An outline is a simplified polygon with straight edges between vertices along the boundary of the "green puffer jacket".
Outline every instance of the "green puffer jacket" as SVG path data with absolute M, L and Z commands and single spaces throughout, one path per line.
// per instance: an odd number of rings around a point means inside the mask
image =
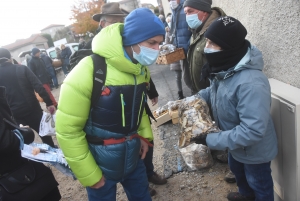
M 190 79 L 191 86 L 187 86 L 190 88 L 194 91 L 197 92 L 201 90 L 202 89 L 204 89 L 210 85 L 209 80 L 203 81 L 200 82 L 201 74 L 201 70 L 204 64 L 207 62 L 204 53 L 204 48 L 206 44 L 206 40 L 205 39 L 204 34 L 208 28 L 212 23 L 214 21 L 221 16 L 225 16 L 226 15 L 222 9 L 220 8 L 214 7 L 211 14 L 202 27 L 203 28 L 199 27 L 200 30 L 192 30 L 193 34 L 191 39 L 191 43 L 189 47 L 188 54 L 188 58 L 190 74 Z
M 57 139 L 69 165 L 76 176 L 83 186 L 91 186 L 100 180 L 102 176 L 102 171 L 97 164 L 95 159 L 85 138 L 86 135 L 85 128 L 90 113 L 91 99 L 93 84 L 93 63 L 91 57 L 84 57 L 79 63 L 70 73 L 65 80 L 61 88 L 58 110 L 56 114 L 56 125 Z M 107 67 L 107 74 L 105 84 L 107 88 L 124 87 L 131 87 L 137 85 L 144 85 L 149 82 L 150 76 L 148 68 L 139 64 L 134 64 L 125 57 L 122 42 L 123 24 L 118 23 L 109 26 L 104 29 L 94 38 L 92 46 L 93 52 L 102 56 L 106 59 Z M 142 111 L 141 119 L 137 130 L 138 134 L 149 140 L 153 140 L 153 136 L 148 117 L 144 111 Z M 116 120 L 119 120 L 119 116 L 114 116 Z M 124 160 L 121 155 L 119 160 Z

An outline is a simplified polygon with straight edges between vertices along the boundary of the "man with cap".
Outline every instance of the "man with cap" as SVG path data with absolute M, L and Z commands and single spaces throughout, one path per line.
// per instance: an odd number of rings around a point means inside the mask
M 213 21 L 215 21 L 218 17 L 226 15 L 222 9 L 215 7 L 211 8 L 212 0 L 186 0 L 184 3 L 184 11 L 186 15 L 186 20 L 189 27 L 192 32 L 192 36 L 191 41 L 188 52 L 189 72 L 189 77 L 185 77 L 186 83 L 188 87 L 192 90 L 192 94 L 196 93 L 200 90 L 205 88 L 209 86 L 209 80 L 200 80 L 200 76 L 202 67 L 206 62 L 206 59 L 203 51 L 206 43 L 205 39 L 204 34 Z
M 217 133 L 213 133 L 200 137 L 197 143 L 206 143 L 209 148 L 213 150 L 228 150 L 229 154 L 228 158 L 230 169 L 234 173 L 239 191 L 229 193 L 227 197 L 229 201 L 274 201 L 273 182 L 271 175 L 270 162 L 277 154 L 277 140 L 275 130 L 270 113 L 271 97 L 270 85 L 267 78 L 262 71 L 264 66 L 262 53 L 258 49 L 245 39 L 247 32 L 246 28 L 234 17 L 221 17 L 214 21 L 205 33 L 206 41 L 206 45 L 204 51 L 207 61 L 202 70 L 202 75 L 204 79 L 209 78 L 211 81 L 211 86 L 198 92 L 198 95 L 204 99 L 211 107 L 215 121 L 221 131 Z
M 43 86 L 47 92 L 55 107 L 57 106 L 57 103 L 54 97 L 51 92 L 50 85 L 49 83 L 51 82 L 51 76 L 48 72 L 46 66 L 46 65 L 42 59 L 41 58 L 41 53 L 39 49 L 35 47 L 36 48 L 33 48 L 31 52 L 32 56 L 32 57 L 29 63 L 29 67 L 31 70 L 33 72 L 43 85 Z
M 40 105 L 36 97 L 34 92 L 38 93 L 43 99 L 46 104 L 47 108 L 51 113 L 55 113 L 55 108 L 47 92 L 39 80 L 32 72 L 28 67 L 21 65 L 17 65 L 13 64 L 10 52 L 6 49 L 0 47 L 0 86 L 6 87 L 6 96 L 10 107 L 12 112 L 15 119 L 18 124 L 29 125 L 33 129 L 39 133 L 40 122 L 42 118 L 43 113 Z M 54 147 L 54 143 L 50 135 L 49 136 L 41 137 L 42 141 L 50 146 Z
M 151 199 L 148 189 L 148 182 L 145 167 L 142 160 L 145 156 L 153 136 L 148 116 L 145 112 L 146 94 L 150 79 L 150 73 L 147 66 L 155 62 L 159 53 L 159 45 L 163 40 L 165 33 L 164 25 L 149 9 L 139 8 L 131 12 L 126 18 L 124 24 L 116 23 L 107 27 L 94 37 L 92 48 L 94 53 L 104 57 L 107 67 L 106 79 L 103 92 L 99 98 L 96 106 L 90 109 L 92 88 L 93 88 L 93 62 L 91 57 L 85 57 L 70 73 L 62 85 L 58 110 L 56 116 L 56 123 L 57 139 L 69 165 L 81 184 L 86 187 L 89 200 L 116 200 L 116 183 L 121 183 L 130 201 L 147 201 Z
M 115 2 L 110 2 L 112 3 L 107 3 L 102 6 L 101 9 L 101 13 L 93 15 L 93 20 L 97 22 L 99 22 L 99 28 L 97 29 L 97 33 L 101 31 L 105 27 L 115 23 L 123 23 L 124 21 L 124 17 L 128 14 L 124 13 L 120 7 L 119 3 Z M 91 40 L 87 42 L 83 49 L 92 49 L 91 45 L 92 43 L 93 37 Z

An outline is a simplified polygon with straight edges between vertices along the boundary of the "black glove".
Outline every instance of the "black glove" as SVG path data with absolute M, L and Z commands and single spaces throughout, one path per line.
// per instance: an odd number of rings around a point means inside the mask
M 207 134 L 202 134 L 200 135 L 195 138 L 194 139 L 196 144 L 200 144 L 207 145 L 206 140 Z
M 21 128 L 18 129 L 22 135 L 24 140 L 24 144 L 29 144 L 33 142 L 34 140 L 35 135 L 34 134 L 33 130 L 29 128 L 23 128 L 25 127 Z
M 13 120 L 10 121 L 6 119 L 3 119 L 6 124 L 8 129 L 12 131 L 16 129 L 17 130 L 20 132 L 23 137 L 24 141 L 24 144 L 29 144 L 33 142 L 34 140 L 35 135 L 34 134 L 33 130 L 30 128 L 24 127 L 20 128 Z

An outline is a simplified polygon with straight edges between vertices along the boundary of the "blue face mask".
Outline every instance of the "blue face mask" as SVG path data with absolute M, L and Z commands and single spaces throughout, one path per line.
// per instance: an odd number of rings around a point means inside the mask
M 191 29 L 197 29 L 202 23 L 202 21 L 198 19 L 198 15 L 199 11 L 198 13 L 189 15 L 186 15 L 186 19 L 187 23 Z
M 222 50 L 217 50 L 210 48 L 204 48 L 204 53 L 214 53 L 219 52 Z
M 147 66 L 152 64 L 156 61 L 159 54 L 159 50 L 156 50 L 142 46 L 138 45 L 140 48 L 140 53 L 138 54 L 135 52 L 134 51 L 132 47 L 131 46 L 133 53 L 133 58 L 137 60 L 140 64 Z

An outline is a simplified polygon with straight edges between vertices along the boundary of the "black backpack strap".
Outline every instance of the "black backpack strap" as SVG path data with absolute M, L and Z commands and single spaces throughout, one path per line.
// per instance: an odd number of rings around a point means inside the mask
M 91 101 L 91 108 L 96 106 L 97 103 L 102 92 L 103 91 L 106 78 L 107 70 L 107 66 L 105 60 L 105 58 L 100 56 L 97 54 L 92 54 L 91 57 L 93 61 L 94 70 L 93 77 L 93 87 Z

